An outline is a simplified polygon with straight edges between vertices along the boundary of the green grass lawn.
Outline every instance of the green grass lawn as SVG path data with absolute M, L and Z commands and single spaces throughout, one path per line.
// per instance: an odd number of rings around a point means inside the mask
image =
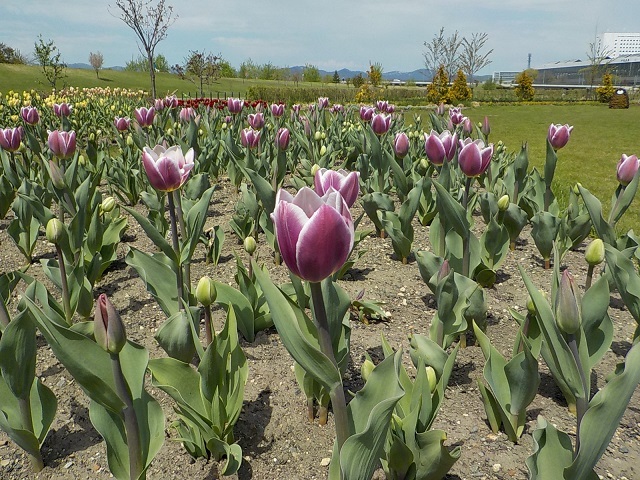
M 628 109 L 613 110 L 604 105 L 569 104 L 565 105 L 513 105 L 505 106 L 487 105 L 465 108 L 463 113 L 476 123 L 488 116 L 491 126 L 490 142 L 502 140 L 510 151 L 518 152 L 523 142 L 528 144 L 530 166 L 542 170 L 545 161 L 547 129 L 551 123 L 569 124 L 574 126 L 570 141 L 558 154 L 558 161 L 554 183 L 554 191 L 560 199 L 568 197 L 567 189 L 578 181 L 600 199 L 607 214 L 610 206 L 610 199 L 618 184 L 616 177 L 616 166 L 622 154 L 640 154 L 640 106 L 634 104 Z M 640 202 L 637 198 L 618 225 L 620 231 L 626 231 L 631 227 L 640 232 Z

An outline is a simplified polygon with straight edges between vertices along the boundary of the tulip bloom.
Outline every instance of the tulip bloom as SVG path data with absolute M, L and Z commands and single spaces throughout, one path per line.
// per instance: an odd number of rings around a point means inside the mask
M 367 122 L 371 121 L 372 118 L 375 111 L 372 107 L 361 106 L 360 109 L 360 117 L 362 121 Z
M 22 138 L 22 132 L 21 127 L 17 127 L 13 128 L 8 128 L 4 129 L 0 128 L 0 147 L 4 150 L 9 152 L 13 152 L 17 151 L 20 147 L 21 142 Z
M 156 111 L 160 111 L 164 109 L 165 108 L 165 104 L 163 99 L 157 98 L 154 102 L 154 107 Z
M 231 114 L 237 114 L 241 112 L 244 106 L 244 102 L 242 99 L 236 98 L 228 98 L 227 103 L 227 107 L 228 109 Z
M 314 180 L 315 190 L 318 195 L 325 195 L 332 189 L 338 191 L 341 195 L 349 208 L 355 203 L 359 192 L 359 172 L 348 172 L 342 169 L 337 171 L 321 168 L 315 173 Z
M 432 129 L 429 135 L 425 134 L 425 152 L 428 159 L 435 165 L 443 165 L 445 158 L 450 161 L 451 161 L 455 155 L 457 146 L 457 134 L 452 135 L 450 131 L 446 130 L 439 134 Z
M 248 115 L 248 122 L 251 127 L 255 130 L 260 130 L 264 126 L 265 122 L 263 113 L 259 112 L 257 113 Z
M 100 294 L 96 302 L 94 322 L 94 336 L 97 344 L 106 351 L 112 354 L 117 354 L 123 349 L 126 343 L 126 331 L 120 316 L 115 309 L 105 294 Z
M 35 107 L 28 106 L 22 107 L 20 112 L 22 118 L 24 122 L 30 125 L 36 125 L 40 119 L 38 110 Z
M 403 158 L 407 155 L 409 148 L 409 139 L 406 133 L 400 132 L 396 134 L 394 142 L 394 151 L 397 157 Z
M 617 178 L 620 184 L 624 186 L 628 185 L 632 181 L 636 174 L 640 166 L 640 162 L 637 156 L 635 155 L 628 156 L 623 154 L 617 165 Z
M 463 127 L 463 133 L 469 136 L 472 134 L 473 130 L 473 124 L 471 120 L 467 117 L 466 116 L 463 122 L 462 121 Z
M 436 114 L 440 116 L 443 116 L 445 111 L 445 108 L 444 103 L 440 103 L 436 108 Z
M 382 114 L 374 114 L 371 119 L 371 127 L 375 134 L 380 135 L 384 134 L 389 130 L 390 126 L 391 117 L 392 116 L 380 113 Z
M 344 106 L 340 104 L 335 104 L 330 107 L 330 112 L 334 114 L 340 113 L 344 113 Z
M 260 131 L 250 127 L 242 130 L 241 133 L 241 141 L 242 145 L 251 149 L 255 148 L 259 145 L 260 137 Z
M 548 139 L 550 143 L 554 150 L 557 150 L 564 147 L 569 140 L 570 136 L 573 126 L 556 124 L 551 124 L 548 131 Z
M 152 107 L 148 109 L 145 107 L 135 108 L 134 115 L 136 120 L 140 127 L 144 128 L 152 125 L 155 115 L 155 109 L 156 108 Z
M 449 117 L 453 125 L 456 126 L 464 122 L 465 117 L 462 113 L 460 108 L 450 108 L 449 113 Z
M 376 103 L 376 108 L 381 112 L 387 112 L 388 102 L 389 101 L 383 100 L 378 100 Z
M 160 145 L 156 145 L 153 150 L 145 145 L 142 157 L 143 164 L 151 185 L 157 190 L 165 192 L 171 192 L 181 187 L 186 181 L 194 165 L 194 151 L 191 147 L 184 156 L 180 146 L 173 146 L 167 149 Z
M 56 131 L 50 131 L 48 137 L 48 145 L 54 155 L 60 158 L 67 158 L 74 155 L 76 148 L 76 135 L 75 131 L 68 132 L 55 130 Z
M 278 129 L 275 137 L 275 141 L 276 147 L 280 150 L 286 150 L 288 147 L 290 139 L 290 131 L 286 128 L 283 127 Z
M 196 116 L 196 114 L 195 110 L 191 107 L 183 107 L 180 111 L 179 116 L 180 120 L 186 123 L 190 122 L 190 120 Z
M 271 104 L 270 107 L 271 112 L 273 116 L 277 118 L 282 116 L 284 113 L 284 104 Z
M 354 225 L 348 206 L 338 191 L 332 190 L 322 197 L 307 187 L 303 187 L 294 197 L 282 188 L 277 195 L 275 209 L 271 216 L 274 224 L 279 248 L 283 260 L 289 269 L 300 278 L 313 282 L 319 282 L 336 272 L 343 266 L 353 248 L 354 240 Z
M 179 106 L 179 101 L 177 97 L 173 95 L 169 96 L 166 96 L 164 100 L 163 101 L 164 107 L 169 108 L 175 108 Z
M 65 103 L 60 103 L 62 104 L 54 104 L 53 108 L 55 116 L 60 117 L 64 116 L 66 117 L 70 116 L 72 108 L 69 104 Z
M 125 117 L 115 117 L 114 120 L 114 125 L 116 129 L 120 132 L 123 132 L 128 130 L 130 126 L 130 119 Z
M 460 141 L 460 151 L 458 157 L 458 163 L 461 170 L 467 177 L 473 177 L 478 176 L 485 172 L 490 163 L 493 152 L 493 145 L 491 144 L 487 147 L 485 147 L 484 142 L 480 140 L 471 141 L 469 138 L 464 141 Z
M 328 107 L 329 105 L 329 101 L 328 97 L 319 97 L 318 100 L 318 109 L 321 110 Z

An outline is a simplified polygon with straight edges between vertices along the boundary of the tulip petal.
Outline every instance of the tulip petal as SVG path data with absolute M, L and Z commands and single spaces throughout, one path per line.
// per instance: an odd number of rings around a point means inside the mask
M 273 215 L 273 220 L 276 227 L 276 233 L 277 241 L 282 259 L 290 270 L 297 276 L 301 276 L 299 270 L 296 260 L 296 245 L 298 242 L 300 233 L 305 224 L 309 222 L 309 218 L 301 208 L 294 204 L 284 201 L 278 202 Z

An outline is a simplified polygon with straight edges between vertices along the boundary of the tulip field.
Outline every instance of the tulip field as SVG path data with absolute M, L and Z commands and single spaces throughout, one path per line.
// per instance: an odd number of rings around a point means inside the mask
M 626 225 L 638 225 L 633 204 L 640 180 L 638 151 L 618 151 L 596 189 L 592 179 L 559 182 L 555 172 L 572 164 L 571 147 L 580 136 L 569 109 L 539 137 L 526 139 L 540 155 L 532 160 L 527 144 L 511 145 L 497 136 L 490 117 L 473 118 L 473 109 L 438 104 L 417 114 L 380 99 L 372 105 L 340 105 L 323 96 L 310 104 L 251 102 L 238 98 L 181 100 L 171 95 L 150 102 L 140 90 L 70 88 L 44 98 L 35 91 L 0 96 L 0 479 L 173 479 L 194 478 L 371 480 L 376 479 L 631 479 L 640 477 L 640 309 L 639 236 Z

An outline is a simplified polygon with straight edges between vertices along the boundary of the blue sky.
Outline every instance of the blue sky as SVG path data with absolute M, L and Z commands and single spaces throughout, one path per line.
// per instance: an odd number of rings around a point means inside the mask
M 158 45 L 157 52 L 163 54 L 170 64 L 182 63 L 191 49 L 220 54 L 235 67 L 250 58 L 257 64 L 270 62 L 278 66 L 294 66 L 309 63 L 326 70 L 345 68 L 364 71 L 370 63 L 382 63 L 384 71 L 409 71 L 423 67 L 423 43 L 429 40 L 444 26 L 446 35 L 458 31 L 462 36 L 477 32 L 488 32 L 487 48 L 493 48 L 492 63 L 479 73 L 489 74 L 497 70 L 521 70 L 527 67 L 527 54 L 532 53 L 532 67 L 551 61 L 584 58 L 596 32 L 640 32 L 640 0 L 479 0 L 475 1 L 389 0 L 270 0 L 237 2 L 216 0 L 167 0 L 179 16 L 168 32 L 168 37 Z M 122 65 L 139 55 L 135 33 L 111 13 L 118 13 L 108 0 L 3 0 L 0 6 L 0 41 L 29 55 L 39 34 L 54 41 L 66 63 L 88 63 L 89 52 L 100 51 L 104 57 L 104 66 Z

